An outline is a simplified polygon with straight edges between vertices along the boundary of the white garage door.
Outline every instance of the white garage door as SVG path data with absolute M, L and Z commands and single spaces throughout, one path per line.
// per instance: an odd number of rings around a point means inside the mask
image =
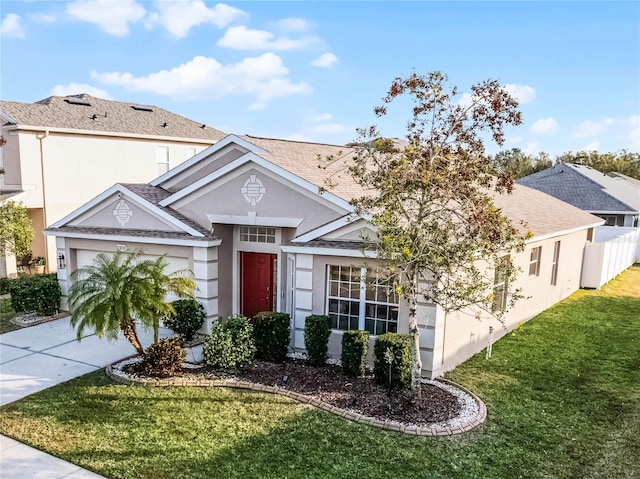
M 76 263 L 78 268 L 85 267 L 83 266 L 91 265 L 96 255 L 100 253 L 99 251 L 85 250 L 76 250 Z M 166 256 L 168 264 L 166 271 L 169 274 L 182 269 L 189 269 L 189 260 L 186 258 Z M 155 260 L 160 256 L 156 255 L 143 255 L 144 260 L 145 259 Z M 167 298 L 168 301 L 172 301 L 178 298 L 170 294 Z
M 80 268 L 92 264 L 95 257 L 100 253 L 99 251 L 85 250 L 76 250 L 76 263 L 78 268 Z M 165 256 L 168 263 L 167 269 L 167 273 L 171 273 L 181 269 L 189 269 L 189 262 L 187 258 Z M 143 255 L 144 259 L 156 260 L 160 255 Z

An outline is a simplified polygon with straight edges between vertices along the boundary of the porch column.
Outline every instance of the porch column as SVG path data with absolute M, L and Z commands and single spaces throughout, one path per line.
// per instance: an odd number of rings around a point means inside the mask
M 304 349 L 304 333 L 306 317 L 312 314 L 313 308 L 313 255 L 303 254 L 296 254 L 295 294 L 294 329 L 294 347 L 297 349 Z
M 211 332 L 213 322 L 218 318 L 218 247 L 193 247 L 193 268 L 197 289 L 195 293 L 197 300 L 204 306 L 206 314 L 206 318 L 200 332 L 206 334 Z

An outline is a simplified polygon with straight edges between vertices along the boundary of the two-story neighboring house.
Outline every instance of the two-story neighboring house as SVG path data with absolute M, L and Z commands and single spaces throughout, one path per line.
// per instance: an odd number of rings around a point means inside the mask
M 53 239 L 47 240 L 42 233 L 46 226 L 59 220 L 117 181 L 134 182 L 146 182 L 168 171 L 224 137 L 222 132 L 197 122 L 154 106 L 100 99 L 86 94 L 64 96 L 52 96 L 33 103 L 0 101 L 0 116 L 3 137 L 6 141 L 0 156 L 0 168 L 4 168 L 5 174 L 0 176 L 0 201 L 10 198 L 25 203 L 34 227 L 33 256 L 46 256 L 49 271 L 55 271 L 57 262 Z M 15 258 L 0 258 L 0 277 L 16 271 Z
M 540 171 L 519 179 L 517 183 L 546 193 L 574 206 L 604 219 L 606 226 L 638 227 L 640 211 L 640 184 L 634 179 L 618 175 L 606 175 L 588 166 L 566 163 L 560 163 L 550 168 Z

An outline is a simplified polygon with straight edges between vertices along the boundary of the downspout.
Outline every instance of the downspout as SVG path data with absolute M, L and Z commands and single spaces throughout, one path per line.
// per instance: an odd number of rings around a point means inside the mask
M 49 130 L 47 129 L 44 133 L 40 134 L 36 134 L 36 137 L 39 141 L 40 158 L 41 174 L 41 182 L 43 205 L 43 226 L 42 231 L 46 230 L 47 224 L 47 205 L 45 185 L 44 157 L 43 140 L 49 136 Z M 45 258 L 47 259 L 46 266 L 46 271 L 49 272 L 49 255 L 48 238 L 45 237 L 44 245 L 45 247 Z

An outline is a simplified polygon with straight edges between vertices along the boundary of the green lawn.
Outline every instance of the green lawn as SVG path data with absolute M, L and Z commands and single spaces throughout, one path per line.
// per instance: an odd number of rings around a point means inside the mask
M 580 291 L 496 343 L 490 361 L 481 352 L 447 376 L 478 393 L 488 405 L 487 424 L 463 436 L 442 438 L 414 437 L 354 424 L 281 397 L 226 389 L 126 387 L 112 383 L 99 371 L 34 395 L 0 409 L 0 432 L 108 477 L 119 478 L 339 478 L 640 478 L 640 267 L 632 268 L 600 291 Z
M 0 334 L 20 329 L 20 327 L 14 324 L 10 321 L 16 314 L 11 305 L 10 296 L 5 298 L 0 298 Z

